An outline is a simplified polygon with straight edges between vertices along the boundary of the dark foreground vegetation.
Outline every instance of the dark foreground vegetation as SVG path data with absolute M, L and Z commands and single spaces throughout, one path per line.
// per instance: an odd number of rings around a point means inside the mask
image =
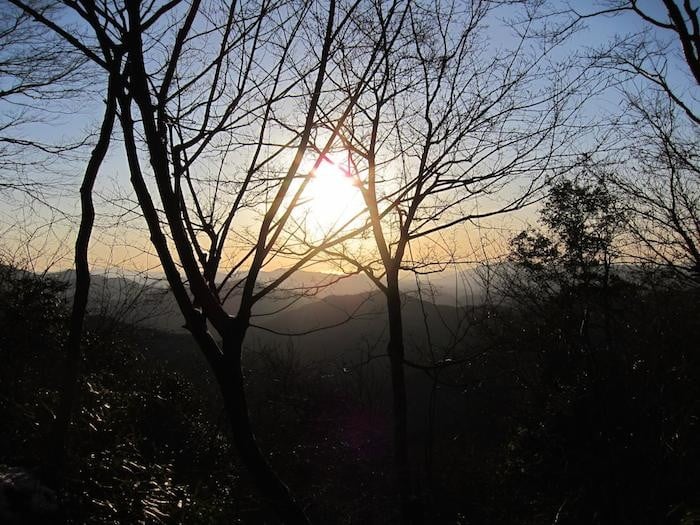
M 462 310 L 469 336 L 443 354 L 450 356 L 429 370 L 411 369 L 408 386 L 411 418 L 410 448 L 428 523 L 522 524 L 557 523 L 693 523 L 700 518 L 700 413 L 698 292 L 655 272 L 611 278 L 604 288 L 599 282 L 569 282 L 547 296 L 530 268 L 528 275 L 540 293 L 505 299 Z M 275 523 L 276 519 L 258 499 L 244 469 L 231 463 L 229 431 L 217 390 L 188 336 L 164 333 L 89 317 L 79 398 L 80 409 L 69 432 L 66 465 L 57 486 L 49 457 L 68 313 L 63 284 L 7 266 L 2 268 L 0 303 L 0 415 L 2 523 Z M 250 349 L 245 364 L 251 414 L 262 447 L 297 493 L 315 523 L 390 523 L 397 519 L 391 475 L 391 404 L 384 359 L 368 360 L 365 352 L 332 354 L 338 343 L 330 330 L 325 361 L 305 359 L 303 338 L 286 347 Z M 417 361 L 427 349 L 416 343 L 409 353 Z M 416 300 L 407 298 L 404 309 L 416 308 Z

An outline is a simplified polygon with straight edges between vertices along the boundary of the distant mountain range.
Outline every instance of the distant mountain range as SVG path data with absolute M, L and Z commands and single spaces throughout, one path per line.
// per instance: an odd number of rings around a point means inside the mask
M 295 273 L 278 289 L 263 298 L 256 306 L 247 342 L 250 347 L 303 347 L 304 355 L 315 359 L 334 358 L 347 354 L 356 356 L 358 348 L 366 350 L 384 346 L 386 331 L 385 301 L 371 281 L 363 275 L 342 276 L 318 272 L 301 271 Z M 429 336 L 433 347 L 448 348 L 461 340 L 469 313 L 484 295 L 474 270 L 463 274 L 443 273 L 421 278 L 420 292 L 414 276 L 408 275 L 401 279 L 407 347 L 417 349 L 425 346 Z M 183 320 L 172 295 L 164 282 L 130 277 L 97 274 L 92 276 L 89 303 L 89 314 L 175 334 L 184 333 Z M 237 310 L 239 294 L 228 285 L 222 291 L 222 297 L 230 291 L 225 307 L 231 314 Z M 64 271 L 51 276 L 68 284 L 67 297 L 70 301 L 75 275 L 74 271 Z M 261 289 L 282 275 L 284 270 L 262 273 L 258 281 Z
M 362 356 L 382 354 L 387 338 L 387 324 L 384 298 L 365 275 L 341 276 L 322 272 L 300 271 L 295 273 L 280 286 L 256 303 L 246 344 L 249 349 L 299 349 L 294 353 L 308 359 L 356 362 Z M 433 352 L 431 359 L 449 358 L 451 352 L 477 341 L 484 320 L 485 287 L 477 269 L 461 272 L 443 272 L 420 277 L 419 281 L 409 273 L 401 279 L 404 331 L 408 355 L 420 358 L 422 353 Z M 144 278 L 95 274 L 92 278 L 89 302 L 89 313 L 91 317 L 111 322 L 135 323 L 144 329 L 165 332 L 179 341 L 179 347 L 192 349 L 192 342 L 183 326 L 182 316 L 164 280 L 148 280 Z M 233 315 L 237 312 L 240 293 L 235 286 L 238 280 L 235 276 L 221 290 L 220 297 L 227 297 L 224 308 Z M 286 272 L 281 269 L 262 273 L 258 280 L 258 289 L 263 289 Z M 75 275 L 73 271 L 64 271 L 51 276 L 68 284 L 67 301 L 71 299 Z M 618 265 L 614 272 L 626 280 L 635 280 L 635 266 Z M 491 288 L 491 299 L 497 299 L 499 294 Z M 492 281 L 496 281 L 500 272 L 496 267 Z

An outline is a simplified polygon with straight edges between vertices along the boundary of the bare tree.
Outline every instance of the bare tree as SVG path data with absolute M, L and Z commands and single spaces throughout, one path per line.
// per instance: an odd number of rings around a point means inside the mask
M 322 153 L 329 151 L 378 66 L 379 44 L 367 47 L 356 39 L 348 23 L 354 12 L 373 12 L 360 2 L 321 4 L 296 0 L 235 2 L 231 5 L 177 2 L 143 3 L 136 1 L 95 4 L 86 0 L 65 2 L 82 23 L 75 32 L 27 2 L 10 0 L 36 21 L 45 25 L 107 74 L 117 108 L 132 184 L 153 245 L 186 324 L 209 363 L 219 386 L 237 450 L 264 498 L 286 523 L 307 523 L 303 509 L 268 464 L 255 439 L 248 415 L 241 362 L 243 343 L 256 304 L 284 282 L 293 273 L 332 245 L 357 233 L 341 226 L 310 247 L 290 251 L 292 215 L 315 168 L 300 174 L 321 114 L 336 121 L 319 148 Z M 334 56 L 355 46 L 365 58 L 356 83 L 347 90 L 327 89 Z M 296 256 L 291 268 L 274 281 L 262 287 L 257 284 L 261 270 L 280 253 Z M 231 315 L 223 305 L 230 289 L 241 290 L 236 315 Z M 387 19 L 392 19 L 396 3 L 388 6 Z M 90 216 L 89 201 L 84 211 Z
M 409 431 L 405 370 L 406 360 L 400 280 L 402 270 L 422 274 L 441 270 L 458 256 L 458 248 L 441 236 L 452 227 L 514 211 L 537 199 L 537 192 L 547 177 L 569 169 L 578 159 L 572 152 L 574 130 L 581 134 L 585 128 L 574 126 L 574 115 L 585 97 L 581 90 L 587 75 L 557 67 L 548 59 L 553 47 L 538 48 L 529 41 L 536 17 L 526 8 L 525 30 L 509 44 L 495 49 L 489 40 L 486 25 L 497 20 L 498 2 L 476 1 L 438 3 L 412 1 L 402 6 L 401 28 L 393 33 L 382 27 L 383 11 L 378 1 L 374 21 L 361 20 L 367 38 L 375 40 L 382 49 L 381 66 L 341 133 L 348 171 L 354 178 L 372 219 L 373 258 L 336 248 L 329 252 L 350 267 L 362 270 L 385 296 L 389 327 L 387 351 L 390 363 L 393 397 L 395 467 L 403 523 L 423 521 L 414 467 L 409 458 Z M 349 57 L 339 81 L 345 90 L 354 82 L 353 63 Z
M 2 112 L 0 119 L 0 189 L 4 198 L 11 202 L 18 193 L 31 202 L 39 202 L 53 209 L 50 195 L 69 185 L 53 179 L 49 165 L 59 159 L 68 160 L 82 156 L 82 148 L 91 142 L 89 136 L 72 142 L 59 137 L 41 138 L 40 128 L 49 124 L 79 98 L 85 99 L 86 80 L 92 73 L 85 57 L 75 52 L 70 44 L 35 21 L 32 16 L 5 1 L 0 8 L 0 67 L 3 77 L 0 87 L 0 105 Z M 87 301 L 89 282 L 87 251 L 94 215 L 92 192 L 96 175 L 108 148 L 116 111 L 115 95 L 110 90 L 102 129 L 87 167 L 81 191 L 83 212 L 76 248 L 76 264 L 77 278 L 70 335 L 66 342 L 67 358 L 63 389 L 56 420 L 56 430 L 47 449 L 47 464 L 52 466 L 47 473 L 52 478 L 61 471 L 64 443 L 77 383 L 78 366 L 80 359 L 80 338 Z M 43 16 L 62 17 L 65 11 L 59 2 L 50 1 L 33 4 L 35 10 Z M 53 218 L 39 212 L 39 221 L 49 224 Z
M 634 134 L 635 142 L 630 146 L 629 155 L 613 180 L 619 191 L 628 211 L 628 226 L 632 235 L 633 247 L 627 250 L 629 255 L 645 263 L 668 268 L 679 278 L 700 284 L 700 164 L 700 144 L 697 139 L 697 127 L 688 128 L 686 119 L 679 112 L 678 107 L 666 98 L 654 100 L 645 100 L 645 105 L 635 104 L 638 124 Z
M 90 140 L 83 137 L 75 139 L 49 137 L 32 131 L 43 126 L 47 127 L 69 108 L 86 86 L 86 79 L 90 72 L 84 57 L 74 53 L 69 45 L 34 22 L 27 14 L 3 1 L 0 5 L 0 106 L 0 190 L 5 198 L 11 198 L 15 192 L 45 202 L 50 190 L 56 191 L 57 180 L 49 176 L 48 164 L 58 156 L 71 158 Z M 36 9 L 43 13 L 60 16 L 61 10 L 58 2 L 49 1 L 36 3 Z
M 602 17 L 624 17 L 635 22 L 637 29 L 627 34 L 617 35 L 603 46 L 587 50 L 585 54 L 591 65 L 610 73 L 627 104 L 623 115 L 613 115 L 613 127 L 618 135 L 615 154 L 606 160 L 618 164 L 617 174 L 613 179 L 621 195 L 621 201 L 627 203 L 629 224 L 633 240 L 629 256 L 654 264 L 668 267 L 679 276 L 697 280 L 700 242 L 698 167 L 698 126 L 700 122 L 698 91 L 700 84 L 700 26 L 699 9 L 693 2 L 669 0 L 643 4 L 635 0 L 610 0 L 599 4 L 599 9 L 582 10 L 570 5 L 563 12 L 568 20 L 549 33 L 560 35 L 580 28 L 587 22 L 594 24 Z
M 603 0 L 583 9 L 570 2 L 563 6 L 555 4 L 553 9 L 546 13 L 547 18 L 557 19 L 558 23 L 549 24 L 543 34 L 548 37 L 558 39 L 583 28 L 588 22 L 605 17 L 626 17 L 637 22 L 630 33 L 616 35 L 603 46 L 591 49 L 589 58 L 595 58 L 594 65 L 616 71 L 622 78 L 643 79 L 651 86 L 663 93 L 677 105 L 696 124 L 700 123 L 700 117 L 697 110 L 697 97 L 693 90 L 687 90 L 686 80 L 696 85 L 700 84 L 700 20 L 697 7 L 691 1 L 663 0 L 642 5 L 638 0 Z M 679 68 L 679 63 L 685 63 L 686 79 L 674 78 L 674 74 Z
M 584 129 L 573 118 L 585 98 L 579 91 L 590 74 L 553 66 L 551 43 L 541 47 L 529 39 L 537 20 L 526 1 L 520 34 L 495 47 L 488 37 L 488 23 L 495 23 L 500 2 L 345 1 L 253 0 L 230 4 L 193 2 L 92 2 L 88 0 L 65 0 L 76 22 L 70 26 L 30 1 L 8 0 L 104 72 L 111 85 L 107 108 L 115 100 L 133 188 L 153 245 L 189 331 L 197 341 L 219 385 L 237 449 L 262 494 L 286 523 L 306 523 L 304 511 L 268 464 L 255 439 L 247 410 L 242 363 L 243 343 L 257 305 L 299 269 L 324 253 L 366 274 L 386 297 L 390 331 L 388 347 L 393 389 L 395 463 L 403 521 L 421 521 L 421 503 L 409 460 L 404 334 L 399 280 L 402 271 L 429 272 L 442 268 L 456 249 L 440 239 L 449 228 L 516 210 L 537 198 L 537 190 L 548 176 L 568 170 L 578 159 L 569 146 Z M 358 186 L 371 220 L 339 224 L 312 243 L 293 215 L 315 170 L 332 150 L 347 157 L 346 170 Z M 373 256 L 365 257 L 337 245 L 370 228 Z M 282 255 L 292 266 L 271 283 L 260 284 L 262 269 Z M 234 316 L 226 301 L 233 289 L 238 298 Z M 316 152 L 311 170 L 301 171 L 310 151 Z M 88 227 L 91 203 L 83 201 Z
M 98 139 L 87 164 L 80 189 L 81 211 L 79 228 L 75 244 L 74 256 L 76 279 L 68 334 L 64 346 L 66 354 L 65 359 L 65 367 L 61 395 L 56 417 L 55 430 L 51 437 L 52 441 L 48 448 L 49 456 L 47 463 L 52 466 L 51 476 L 60 476 L 65 458 L 65 443 L 76 401 L 79 386 L 81 354 L 81 342 L 87 309 L 90 285 L 89 246 L 95 219 L 95 210 L 93 200 L 93 192 L 98 173 L 109 148 L 117 112 L 114 79 L 109 79 L 105 105 L 105 111 Z

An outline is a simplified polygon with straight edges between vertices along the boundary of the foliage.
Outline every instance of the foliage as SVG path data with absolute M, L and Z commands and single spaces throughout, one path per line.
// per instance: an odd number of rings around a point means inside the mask
M 566 179 L 553 183 L 540 213 L 540 221 L 547 231 L 523 231 L 511 240 L 512 261 L 532 272 L 555 269 L 571 283 L 587 283 L 594 279 L 597 268 L 610 266 L 616 248 L 614 242 L 620 233 L 624 214 L 603 180 L 599 179 L 592 185 Z
M 60 497 L 62 518 L 73 522 L 110 523 L 167 521 L 177 516 L 186 520 L 199 516 L 201 521 L 217 520 L 226 488 L 233 480 L 211 479 L 211 473 L 220 471 L 228 448 L 216 431 L 215 424 L 201 407 L 203 403 L 190 382 L 164 365 L 155 366 L 144 356 L 158 339 L 114 322 L 109 331 L 89 320 L 89 328 L 84 339 L 83 377 L 80 387 L 80 410 L 70 431 L 66 482 Z M 42 475 L 55 412 L 68 311 L 64 295 L 66 284 L 6 266 L 1 268 L 0 334 L 0 415 L 2 419 L 0 463 Z M 206 498 L 199 496 L 196 508 L 191 505 L 195 494 L 205 492 L 211 487 L 210 505 L 202 505 Z
M 655 281 L 650 273 L 639 284 L 625 279 L 625 271 L 614 273 L 614 241 L 621 223 L 615 200 L 599 183 L 591 189 L 564 181 L 555 185 L 541 212 L 545 232 L 522 233 L 513 239 L 512 266 L 503 291 L 516 302 L 498 315 L 504 334 L 495 337 L 519 356 L 514 372 L 525 381 L 519 388 L 527 400 L 509 415 L 514 418 L 505 475 L 517 492 L 515 498 L 532 517 L 560 523 L 677 523 L 699 503 L 691 489 L 698 484 L 698 449 L 692 444 L 699 439 L 697 386 L 692 378 L 699 370 L 700 362 L 693 347 L 700 336 L 700 325 L 697 321 L 697 289 L 667 288 L 668 281 Z M 542 288 L 544 281 L 559 276 L 559 286 Z

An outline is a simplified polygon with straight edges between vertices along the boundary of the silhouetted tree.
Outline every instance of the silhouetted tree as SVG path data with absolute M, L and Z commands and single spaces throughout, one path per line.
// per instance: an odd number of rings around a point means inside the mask
M 60 476 L 65 458 L 65 443 L 70 424 L 72 414 L 75 408 L 80 378 L 81 344 L 84 321 L 86 316 L 90 284 L 89 245 L 95 218 L 95 211 L 93 201 L 93 192 L 97 176 L 108 150 L 116 117 L 117 107 L 115 92 L 114 79 L 110 79 L 105 104 L 105 111 L 98 139 L 86 167 L 84 177 L 80 189 L 81 211 L 79 228 L 75 244 L 74 258 L 75 266 L 75 284 L 69 328 L 64 345 L 65 359 L 63 374 L 63 385 L 60 392 L 61 398 L 56 417 L 55 431 L 51 437 L 51 445 L 47 447 L 49 455 L 47 462 L 53 469 L 52 477 Z
M 3 77 L 0 89 L 0 191 L 4 200 L 11 200 L 19 195 L 46 203 L 59 186 L 57 177 L 52 177 L 51 163 L 58 157 L 69 158 L 76 155 L 87 141 L 84 136 L 73 140 L 57 136 L 47 138 L 32 130 L 52 123 L 60 112 L 69 108 L 87 88 L 90 72 L 84 57 L 74 53 L 68 44 L 33 21 L 31 17 L 4 0 L 0 5 L 0 73 Z M 60 16 L 62 11 L 59 1 L 36 2 L 36 8 L 47 15 Z
M 626 265 L 614 263 L 626 235 L 625 208 L 603 180 L 581 178 L 554 183 L 539 215 L 543 229 L 526 231 L 514 237 L 509 262 L 500 268 L 500 290 L 509 301 L 494 310 L 503 335 L 497 337 L 516 356 L 513 371 L 527 396 L 518 415 L 510 447 L 512 455 L 508 477 L 525 490 L 523 497 L 532 510 L 562 522 L 638 523 L 664 521 L 676 524 L 694 503 L 686 489 L 698 475 L 697 468 L 681 468 L 685 457 L 696 457 L 696 448 L 668 450 L 667 434 L 672 431 L 684 443 L 698 432 L 676 409 L 696 411 L 688 375 L 672 371 L 697 367 L 697 361 L 688 354 L 697 337 L 693 291 L 669 288 L 649 274 L 641 278 Z
M 607 186 L 605 180 L 600 178 L 593 182 L 566 179 L 552 184 L 540 213 L 540 220 L 546 231 L 523 231 L 511 240 L 511 260 L 534 275 L 540 271 L 544 281 L 549 281 L 550 286 L 573 287 L 597 285 L 608 286 L 613 258 L 619 249 L 615 244 L 622 232 L 625 215 L 616 199 Z
M 361 2 L 318 4 L 304 1 L 254 2 L 204 5 L 200 2 L 165 2 L 155 5 L 136 1 L 99 5 L 83 1 L 69 4 L 81 27 L 73 31 L 32 4 L 11 0 L 16 6 L 68 42 L 79 53 L 102 69 L 113 84 L 132 185 L 153 245 L 187 326 L 210 364 L 219 385 L 237 449 L 262 494 L 286 523 L 307 523 L 304 511 L 273 471 L 257 445 L 248 414 L 241 366 L 242 346 L 256 304 L 297 270 L 333 243 L 355 234 L 341 229 L 296 256 L 291 270 L 261 289 L 257 284 L 260 271 L 289 241 L 285 231 L 311 173 L 300 174 L 331 72 L 331 56 L 357 46 L 367 56 L 358 83 L 348 92 L 331 91 L 324 115 L 335 112 L 339 129 L 367 84 L 367 78 L 376 67 L 377 48 L 363 48 L 347 28 L 351 13 L 365 8 Z M 235 317 L 224 306 L 230 289 L 241 290 Z M 328 150 L 338 137 L 333 131 L 321 150 Z M 306 180 L 295 190 L 293 183 L 301 177 Z
M 395 465 L 403 522 L 420 522 L 422 513 L 417 479 L 409 457 L 404 328 L 401 310 L 400 272 L 428 273 L 440 270 L 460 256 L 456 247 L 440 237 L 452 227 L 508 213 L 530 203 L 548 175 L 569 169 L 574 162 L 562 145 L 575 140 L 569 127 L 586 96 L 586 76 L 565 67 L 545 63 L 554 47 L 531 47 L 530 28 L 515 36 L 510 45 L 494 51 L 486 34 L 486 25 L 497 19 L 499 2 L 411 2 L 402 7 L 402 26 L 394 32 L 386 33 L 379 2 L 375 21 L 366 23 L 366 37 L 381 48 L 381 64 L 352 116 L 340 130 L 349 175 L 354 177 L 372 221 L 370 254 L 335 248 L 332 253 L 349 268 L 362 270 L 386 297 L 389 339 L 387 347 L 392 379 Z M 341 77 L 345 90 L 352 86 L 354 62 L 348 60 Z M 526 1 L 521 14 L 530 21 L 525 26 L 537 25 Z
M 699 159 L 700 145 L 697 138 L 698 125 L 688 123 L 675 104 L 664 98 L 651 99 L 646 98 L 634 103 L 636 130 L 634 134 L 635 142 L 629 146 L 630 157 L 620 169 L 613 180 L 628 210 L 629 228 L 635 248 L 629 250 L 630 255 L 643 262 L 665 269 L 670 269 L 675 278 L 700 283 L 700 170 Z
M 700 208 L 700 191 L 698 185 L 698 127 L 700 123 L 697 94 L 700 83 L 700 20 L 697 6 L 688 1 L 665 0 L 644 4 L 634 0 L 608 0 L 599 11 L 569 4 L 568 21 L 551 32 L 561 35 L 604 16 L 624 17 L 637 22 L 636 30 L 627 34 L 616 35 L 612 41 L 586 51 L 591 66 L 609 72 L 627 102 L 623 115 L 613 115 L 613 135 L 617 135 L 614 151 L 608 160 L 619 164 L 610 182 L 615 183 L 627 207 L 630 231 L 635 247 L 628 254 L 651 264 L 668 268 L 679 277 L 697 282 L 700 259 Z

